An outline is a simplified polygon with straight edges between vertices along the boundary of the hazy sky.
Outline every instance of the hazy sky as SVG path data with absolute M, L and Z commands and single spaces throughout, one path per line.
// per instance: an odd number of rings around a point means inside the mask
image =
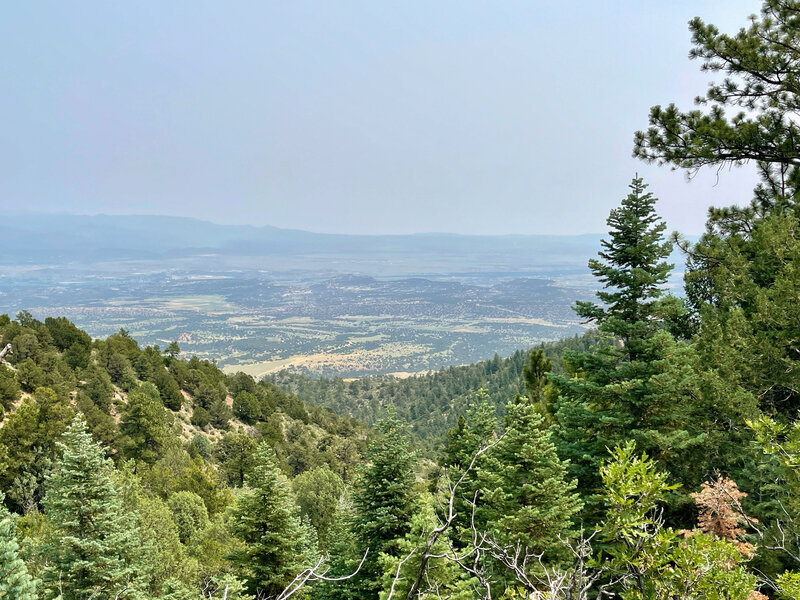
M 707 205 L 748 201 L 754 180 L 750 167 L 721 174 L 718 185 L 712 171 L 687 184 L 684 175 L 631 159 L 633 131 L 646 126 L 649 106 L 676 101 L 687 109 L 708 79 L 687 56 L 690 45 L 687 22 L 696 14 L 732 33 L 761 5 L 744 0 L 518 1 L 351 2 L 346 0 L 222 2 L 8 2 L 0 22 L 0 209 L 189 215 L 224 223 L 266 224 L 327 232 L 376 233 L 443 231 L 466 233 L 576 233 L 604 231 L 607 213 L 625 194 L 631 178 L 637 170 L 661 199 L 660 210 L 671 226 L 690 234 L 702 229 Z

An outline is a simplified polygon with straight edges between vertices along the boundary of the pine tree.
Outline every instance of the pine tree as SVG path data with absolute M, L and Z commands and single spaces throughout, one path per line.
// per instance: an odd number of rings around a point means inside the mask
M 498 420 L 485 390 L 481 389 L 477 394 L 477 401 L 469 407 L 465 417 L 459 416 L 458 426 L 450 431 L 444 457 L 444 465 L 448 470 L 448 477 L 451 482 L 458 481 L 478 451 L 495 440 L 497 434 Z M 471 518 L 471 501 L 480 485 L 477 479 L 478 471 L 486 462 L 487 457 L 484 453 L 476 462 L 471 472 L 467 473 L 459 487 L 459 493 L 455 499 L 456 518 L 454 523 L 455 539 L 466 544 L 473 537 L 469 530 Z
M 730 35 L 696 17 L 689 23 L 693 46 L 689 56 L 700 61 L 702 70 L 720 74 L 697 99 L 698 108 L 684 111 L 673 105 L 651 107 L 648 130 L 635 132 L 634 155 L 646 161 L 664 164 L 693 173 L 707 165 L 721 172 L 725 166 L 753 164 L 761 177 L 749 206 L 711 208 L 705 234 L 688 252 L 685 288 L 694 328 L 701 324 L 699 341 L 704 362 L 711 365 L 721 364 L 728 371 L 722 374 L 758 397 L 760 408 L 769 414 L 782 413 L 783 418 L 793 419 L 800 408 L 800 369 L 795 335 L 800 309 L 797 299 L 800 277 L 795 266 L 800 252 L 798 237 L 800 210 L 800 146 L 796 142 L 800 128 L 795 118 L 798 94 L 794 61 L 800 46 L 800 30 L 797 19 L 800 3 L 796 0 L 763 0 L 761 14 L 752 16 L 748 24 Z
M 353 496 L 353 501 L 356 514 L 354 521 L 354 532 L 359 548 L 369 548 L 369 554 L 356 582 L 355 597 L 372 600 L 377 597 L 382 587 L 382 569 L 378 558 L 382 553 L 397 555 L 399 542 L 410 530 L 411 518 L 418 506 L 414 490 L 416 456 L 409 448 L 409 444 L 403 427 L 394 414 L 390 415 L 376 424 L 378 436 L 369 446 L 366 458 L 366 466 L 361 468 Z
M 329 576 L 334 577 L 342 577 L 353 573 L 358 566 L 363 556 L 364 549 L 360 548 L 355 536 L 353 524 L 355 519 L 355 515 L 352 504 L 352 499 L 347 495 L 343 495 L 337 505 L 333 520 L 328 530 L 325 540 L 325 547 L 330 557 L 330 567 Z M 316 600 L 349 600 L 357 595 L 358 581 L 348 580 L 339 581 L 321 581 L 314 585 L 312 597 Z
M 59 446 L 62 453 L 47 481 L 47 491 L 43 501 L 46 516 L 54 528 L 53 541 L 44 548 L 49 562 L 43 578 L 54 596 L 60 594 L 63 600 L 87 600 L 91 598 L 113 598 L 124 590 L 134 591 L 142 587 L 148 576 L 148 566 L 137 561 L 141 554 L 141 539 L 133 515 L 125 513 L 119 491 L 112 478 L 113 466 L 102 448 L 91 440 L 83 416 L 79 414 L 66 431 Z
M 693 173 L 705 166 L 722 168 L 751 162 L 756 163 L 763 182 L 759 187 L 752 207 L 725 209 L 732 220 L 744 224 L 748 215 L 788 204 L 796 205 L 800 191 L 799 150 L 796 141 L 800 132 L 795 116 L 798 99 L 795 61 L 800 41 L 800 29 L 796 20 L 800 5 L 797 0 L 763 0 L 760 16 L 753 16 L 749 24 L 731 35 L 722 32 L 715 26 L 695 17 L 689 24 L 693 45 L 689 57 L 701 61 L 701 70 L 725 75 L 710 82 L 706 91 L 695 100 L 701 108 L 683 112 L 674 104 L 652 107 L 649 116 L 649 129 L 634 133 L 634 155 L 648 162 L 655 162 Z
M 520 543 L 531 551 L 539 553 L 552 549 L 558 542 L 558 535 L 568 528 L 572 518 L 582 507 L 575 490 L 577 482 L 568 480 L 566 464 L 559 459 L 548 430 L 542 428 L 543 420 L 530 398 L 519 396 L 507 406 L 506 425 L 503 437 L 487 454 L 478 472 L 477 482 L 480 492 L 477 502 L 476 518 L 481 527 L 493 532 L 494 538 L 503 543 L 515 545 Z
M 0 600 L 36 600 L 36 584 L 29 574 L 25 564 L 18 554 L 19 547 L 16 540 L 14 524 L 11 515 L 3 505 L 4 495 L 0 491 Z
M 476 452 L 483 446 L 491 442 L 496 435 L 498 424 L 495 409 L 490 403 L 486 390 L 480 388 L 476 395 L 476 400 L 469 407 L 466 412 L 466 416 L 459 416 L 457 426 L 448 432 L 448 438 L 443 457 L 444 465 L 451 469 L 451 477 L 459 470 L 468 466 Z
M 548 377 L 552 370 L 552 361 L 541 348 L 531 350 L 528 356 L 528 361 L 523 367 L 523 380 L 527 394 L 539 413 L 546 419 L 541 426 L 546 427 L 554 424 L 555 420 L 552 411 L 548 396 L 553 392 L 552 386 L 548 385 Z
M 166 414 L 157 388 L 152 383 L 146 383 L 129 393 L 127 404 L 122 412 L 122 419 L 120 425 L 120 432 L 124 436 L 122 442 L 124 453 L 126 457 L 152 464 L 161 456 L 167 443 L 168 437 Z
M 249 592 L 260 597 L 273 598 L 290 583 L 293 578 L 302 568 L 304 558 L 302 554 L 304 539 L 298 511 L 288 482 L 278 468 L 274 451 L 266 442 L 262 442 L 256 451 L 252 471 L 246 480 L 249 491 L 241 496 L 234 507 L 231 530 L 244 544 L 244 548 L 231 553 L 228 558 L 239 569 L 242 576 L 247 582 Z
M 541 401 L 544 387 L 547 381 L 547 375 L 552 369 L 552 362 L 541 349 L 530 350 L 528 363 L 523 366 L 523 379 L 529 397 L 535 402 Z

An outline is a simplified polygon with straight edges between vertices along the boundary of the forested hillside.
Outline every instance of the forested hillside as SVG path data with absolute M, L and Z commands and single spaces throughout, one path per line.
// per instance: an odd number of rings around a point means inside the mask
M 497 416 L 503 416 L 508 399 L 525 392 L 523 370 L 529 359 L 528 352 L 521 350 L 506 358 L 496 357 L 472 365 L 454 366 L 431 373 L 401 379 L 393 376 L 372 376 L 349 380 L 338 378 L 314 378 L 300 372 L 282 371 L 268 377 L 268 381 L 314 405 L 330 408 L 338 414 L 351 416 L 370 425 L 385 417 L 388 409 L 393 408 L 400 419 L 407 423 L 413 436 L 428 455 L 442 449 L 448 430 L 457 425 L 458 419 L 475 399 L 480 389 L 484 391 Z M 583 335 L 551 343 L 542 344 L 540 348 L 551 361 L 554 373 L 564 373 L 562 358 L 565 351 L 587 351 L 599 342 L 594 330 Z
M 81 598 L 130 587 L 132 595 L 152 597 L 167 593 L 216 593 L 217 588 L 230 584 L 234 566 L 224 557 L 240 548 L 232 530 L 230 513 L 246 480 L 263 468 L 293 499 L 278 509 L 297 521 L 298 533 L 309 549 L 324 546 L 331 516 L 365 452 L 367 431 L 363 424 L 302 402 L 298 398 L 243 374 L 226 376 L 214 364 L 194 358 L 181 360 L 179 346 L 141 348 L 124 330 L 96 342 L 64 318 L 34 319 L 23 311 L 14 320 L 0 314 L 0 342 L 11 349 L 0 366 L 0 487 L 5 506 L 18 516 L 14 527 L 23 536 L 17 548 L 31 575 L 41 579 L 40 595 L 65 587 L 64 597 Z M 12 567 L 4 561 L 13 541 L 6 512 L 0 527 L 0 576 Z M 0 580 L 0 598 L 18 597 L 5 590 Z

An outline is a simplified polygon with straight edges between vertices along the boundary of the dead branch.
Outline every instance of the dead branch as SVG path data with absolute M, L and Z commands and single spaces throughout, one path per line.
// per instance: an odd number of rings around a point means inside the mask
M 335 582 L 348 580 L 356 576 L 361 569 L 369 552 L 369 548 L 367 548 L 357 568 L 350 574 L 338 577 L 327 577 L 328 568 L 325 568 L 329 558 L 326 554 L 321 555 L 317 562 L 314 566 L 301 571 L 294 579 L 276 598 L 276 600 L 286 600 L 302 588 L 306 584 L 317 581 L 322 581 Z

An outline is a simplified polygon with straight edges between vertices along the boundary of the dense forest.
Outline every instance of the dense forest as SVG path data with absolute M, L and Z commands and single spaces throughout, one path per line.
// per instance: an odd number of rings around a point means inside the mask
M 283 371 L 267 376 L 267 380 L 284 390 L 300 397 L 308 403 L 329 408 L 338 414 L 350 416 L 371 426 L 384 417 L 388 409 L 393 409 L 399 419 L 407 424 L 414 443 L 425 456 L 435 456 L 444 446 L 448 430 L 456 425 L 478 393 L 485 394 L 499 417 L 503 416 L 507 400 L 525 392 L 523 371 L 529 359 L 528 351 L 519 350 L 509 357 L 502 358 L 496 354 L 492 359 L 470 365 L 452 366 L 432 373 L 404 378 L 398 378 L 392 375 L 367 376 L 355 379 L 312 377 L 300 371 Z M 564 371 L 562 357 L 565 351 L 585 351 L 595 346 L 598 340 L 596 332 L 590 329 L 585 335 L 543 344 L 539 347 L 551 362 L 553 373 L 558 374 Z
M 708 72 L 725 76 L 698 98 L 698 110 L 654 106 L 647 130 L 635 134 L 634 155 L 687 171 L 753 162 L 762 176 L 750 206 L 711 209 L 705 233 L 695 245 L 667 235 L 653 196 L 639 177 L 608 219 L 608 232 L 589 267 L 598 282 L 597 301 L 576 303 L 576 313 L 596 328 L 588 337 L 405 381 L 314 382 L 288 375 L 275 379 L 301 396 L 241 374 L 226 376 L 211 362 L 182 357 L 179 346 L 141 348 L 125 331 L 96 341 L 64 318 L 0 317 L 0 347 L 9 349 L 0 366 L 0 598 L 117 599 L 345 599 L 723 600 L 800 599 L 800 153 L 799 146 L 800 1 L 766 0 L 761 15 L 733 36 L 697 19 L 691 22 L 695 57 Z M 673 243 L 686 252 L 685 296 L 665 294 Z M 302 401 L 301 397 L 357 416 L 373 426 Z

